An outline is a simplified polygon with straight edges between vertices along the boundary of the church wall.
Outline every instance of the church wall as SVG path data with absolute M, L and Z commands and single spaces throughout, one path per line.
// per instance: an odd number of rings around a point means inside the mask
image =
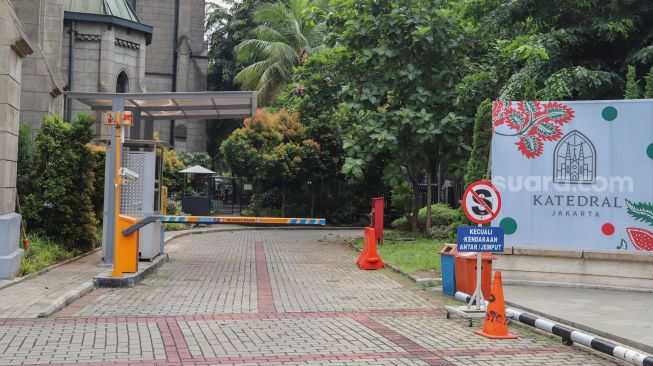
M 154 27 L 152 42 L 147 51 L 146 66 L 146 80 L 147 90 L 151 92 L 168 92 L 172 91 L 174 43 L 175 7 L 175 0 L 137 0 L 136 12 L 142 22 Z M 206 82 L 208 66 L 206 58 L 206 47 L 204 43 L 204 30 L 205 0 L 180 0 L 176 91 L 180 92 L 189 91 L 207 91 Z M 185 121 L 177 120 L 176 126 L 186 126 L 186 137 L 176 136 L 175 145 L 176 150 L 197 151 L 206 151 L 206 134 L 204 121 Z M 166 121 L 155 122 L 155 128 L 161 141 L 170 142 L 170 122 Z
M 44 117 L 53 114 L 63 114 L 63 97 L 61 93 L 64 83 L 59 70 L 59 63 L 61 50 L 63 21 L 63 0 L 15 0 L 13 3 L 17 14 L 35 52 L 25 58 L 22 73 L 21 107 L 20 120 L 28 125 L 33 129 L 38 129 Z
M 18 273 L 24 249 L 19 248 L 20 215 L 15 212 L 16 192 L 16 179 L 19 125 L 20 98 L 22 78 L 22 59 L 33 51 L 27 36 L 19 25 L 19 21 L 10 2 L 6 0 L 0 0 L 0 56 L 0 235 L 0 279 L 11 278 Z
M 118 75 L 124 70 L 128 76 L 129 82 L 127 92 L 144 92 L 144 59 L 146 44 L 144 35 L 119 27 L 109 27 L 106 23 L 76 22 L 75 27 L 76 34 L 74 42 L 72 90 L 80 92 L 116 92 L 116 84 Z M 68 77 L 70 36 L 64 38 L 61 61 L 62 73 Z M 109 139 L 109 130 L 101 124 L 102 119 L 100 115 L 93 113 L 97 121 L 96 130 L 98 139 Z M 73 100 L 72 113 L 73 117 L 80 112 L 91 113 L 90 109 L 86 105 Z M 66 30 L 71 26 L 67 23 Z

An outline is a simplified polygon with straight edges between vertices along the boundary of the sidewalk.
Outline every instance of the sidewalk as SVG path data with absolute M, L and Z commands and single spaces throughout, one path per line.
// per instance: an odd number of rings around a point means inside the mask
M 93 288 L 92 282 L 94 277 L 103 272 L 107 271 L 106 267 L 98 267 L 102 257 L 102 250 L 52 269 L 42 274 L 7 287 L 0 289 L 0 318 L 36 318 L 43 313 L 51 312 L 56 304 L 68 295 L 74 292 L 78 292 L 82 295 Z M 236 225 L 223 225 L 217 228 L 212 227 L 170 232 L 165 232 L 165 240 L 168 241 L 174 238 L 192 233 L 196 233 L 215 230 L 231 230 L 241 228 Z M 0 281 L 1 286 L 12 281 Z
M 97 263 L 101 261 L 102 252 L 98 251 L 92 254 L 53 269 L 43 274 L 0 290 L 0 318 L 36 318 L 42 313 L 47 311 L 53 303 L 57 302 L 60 298 L 82 286 L 98 274 L 106 270 L 106 268 L 98 268 Z
M 551 287 L 504 285 L 506 301 L 509 305 L 597 335 L 618 342 L 625 344 L 649 353 L 653 353 L 653 293 L 619 291 L 603 289 L 590 289 L 563 287 Z

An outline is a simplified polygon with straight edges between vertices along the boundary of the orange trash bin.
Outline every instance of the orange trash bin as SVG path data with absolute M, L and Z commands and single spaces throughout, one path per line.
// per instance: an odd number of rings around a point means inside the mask
M 455 264 L 456 290 L 471 295 L 473 294 L 476 288 L 476 268 L 477 252 L 458 252 L 455 258 Z M 492 261 L 497 259 L 490 253 L 482 253 L 481 270 L 481 290 L 484 298 L 489 299 L 491 292 L 492 268 Z

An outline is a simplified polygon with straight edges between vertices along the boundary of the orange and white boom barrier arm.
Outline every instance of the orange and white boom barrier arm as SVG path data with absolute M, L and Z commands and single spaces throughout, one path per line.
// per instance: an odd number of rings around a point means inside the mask
M 202 216 L 149 216 L 141 220 L 137 223 L 122 231 L 122 234 L 126 236 L 134 232 L 152 222 L 173 223 L 219 224 L 261 224 L 292 225 L 301 225 L 322 226 L 326 226 L 326 219 L 322 218 L 287 218 L 265 217 L 224 217 Z

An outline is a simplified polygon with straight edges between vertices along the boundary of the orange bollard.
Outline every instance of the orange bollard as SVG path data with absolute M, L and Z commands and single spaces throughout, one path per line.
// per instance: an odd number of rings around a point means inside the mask
M 508 328 L 508 320 L 506 316 L 506 308 L 504 298 L 501 275 L 501 271 L 496 271 L 490 297 L 488 303 L 483 329 L 474 331 L 474 333 L 493 339 L 516 339 L 517 336 L 510 334 Z
M 384 268 L 384 264 L 377 252 L 376 245 L 376 240 L 375 229 L 367 227 L 364 230 L 364 244 L 362 253 L 357 262 L 359 268 L 367 270 L 373 270 L 380 269 Z

